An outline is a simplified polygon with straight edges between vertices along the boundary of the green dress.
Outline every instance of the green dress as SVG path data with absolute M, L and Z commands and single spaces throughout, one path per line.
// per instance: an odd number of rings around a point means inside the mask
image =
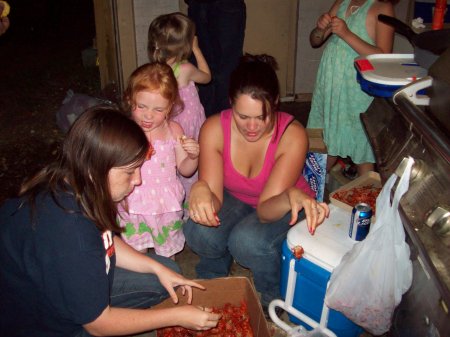
M 324 132 L 324 141 L 327 146 L 329 155 L 345 157 L 349 156 L 355 164 L 368 162 L 375 163 L 374 155 L 359 115 L 366 110 L 374 98 L 362 91 L 356 79 L 356 72 L 353 61 L 358 55 L 345 41 L 333 34 L 330 38 L 324 51 L 320 63 L 314 90 L 308 124 L 308 128 L 322 128 Z M 347 18 L 344 16 L 350 0 L 344 0 L 337 12 L 337 16 L 345 21 L 351 31 L 370 44 L 374 44 L 373 40 L 369 37 L 366 28 L 366 21 L 367 13 L 375 0 L 368 0 Z

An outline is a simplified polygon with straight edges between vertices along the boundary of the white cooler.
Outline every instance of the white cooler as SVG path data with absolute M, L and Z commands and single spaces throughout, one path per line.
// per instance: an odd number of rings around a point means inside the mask
M 292 332 L 292 327 L 279 319 L 275 312 L 274 307 L 278 306 L 288 312 L 291 322 L 303 326 L 309 330 L 314 328 L 323 332 L 324 336 L 357 337 L 363 330 L 339 312 L 327 308 L 324 304 L 324 299 L 329 279 L 333 270 L 340 262 L 344 254 L 350 250 L 356 242 L 351 239 L 348 234 L 351 213 L 330 203 L 330 216 L 316 230 L 314 235 L 309 234 L 305 219 L 293 226 L 288 233 L 282 249 L 282 263 L 280 288 L 283 300 L 273 300 L 269 307 L 269 312 L 273 321 L 285 331 Z M 299 245 L 303 247 L 304 253 L 300 259 L 296 259 L 293 253 L 294 247 Z
M 357 71 L 357 78 L 362 90 L 370 95 L 378 97 L 392 97 L 396 90 L 424 77 L 427 75 L 427 70 L 421 67 L 415 62 L 413 54 L 373 54 L 365 57 L 357 57 L 354 62 L 355 67 Z

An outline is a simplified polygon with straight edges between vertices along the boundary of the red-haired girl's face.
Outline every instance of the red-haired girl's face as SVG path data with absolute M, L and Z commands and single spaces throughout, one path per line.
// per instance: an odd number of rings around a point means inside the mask
M 158 92 L 160 91 L 141 91 L 136 94 L 135 103 L 132 112 L 132 118 L 142 129 L 145 133 L 149 133 L 162 126 L 165 122 L 171 108 L 171 103 Z

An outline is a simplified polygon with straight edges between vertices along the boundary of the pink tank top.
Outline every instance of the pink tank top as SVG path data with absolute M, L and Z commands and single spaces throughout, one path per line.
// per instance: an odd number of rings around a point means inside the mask
M 279 142 L 287 127 L 295 117 L 283 112 L 279 112 L 278 115 L 276 128 L 268 147 L 263 166 L 260 172 L 256 177 L 248 178 L 239 173 L 233 166 L 230 153 L 231 131 L 231 127 L 232 109 L 221 111 L 221 122 L 224 140 L 223 147 L 223 152 L 224 188 L 232 195 L 243 202 L 256 208 L 259 198 L 275 164 L 275 155 Z M 315 199 L 315 195 L 302 175 L 301 174 L 295 186 L 302 190 Z

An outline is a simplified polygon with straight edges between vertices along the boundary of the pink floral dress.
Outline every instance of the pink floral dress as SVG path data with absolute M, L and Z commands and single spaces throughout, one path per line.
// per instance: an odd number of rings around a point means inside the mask
M 182 203 L 185 195 L 183 187 L 177 175 L 175 151 L 176 142 L 172 137 L 168 140 L 158 140 L 151 142 L 155 152 L 151 159 L 145 162 L 141 169 L 142 184 L 135 187 L 134 191 L 127 198 L 129 213 L 122 208 L 119 211 L 119 218 L 120 226 L 125 228 L 121 238 L 137 250 L 154 247 L 156 254 L 169 257 L 182 250 L 184 246 L 185 240 L 182 230 L 183 223 L 182 218 L 183 214 Z

